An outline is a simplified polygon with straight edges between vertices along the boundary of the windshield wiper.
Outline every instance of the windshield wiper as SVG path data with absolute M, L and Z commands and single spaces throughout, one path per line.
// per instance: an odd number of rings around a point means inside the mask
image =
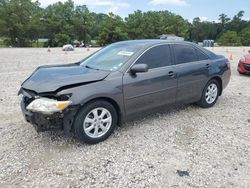
M 100 70 L 100 69 L 88 66 L 89 65 L 84 66 L 89 69 Z

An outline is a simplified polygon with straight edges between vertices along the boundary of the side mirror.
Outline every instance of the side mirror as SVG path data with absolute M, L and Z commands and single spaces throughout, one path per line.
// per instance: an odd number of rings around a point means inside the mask
M 132 66 L 130 70 L 131 73 L 134 74 L 139 73 L 148 72 L 148 65 L 144 64 L 136 64 Z

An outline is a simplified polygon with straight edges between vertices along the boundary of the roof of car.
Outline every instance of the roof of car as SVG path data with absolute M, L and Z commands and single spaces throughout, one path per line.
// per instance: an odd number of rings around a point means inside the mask
M 193 46 L 197 46 L 195 47 L 198 48 L 208 55 L 211 59 L 213 59 L 217 57 L 217 55 L 210 51 L 194 43 L 186 41 L 171 40 L 153 39 L 144 39 L 140 40 L 132 40 L 122 41 L 114 43 L 114 44 L 121 45 L 130 45 L 137 46 L 143 49 L 145 49 L 155 45 L 162 44 L 172 44 L 170 43 L 179 44 L 188 44 Z
M 142 40 L 130 40 L 118 42 L 116 44 L 132 45 L 146 46 L 150 46 L 159 44 L 172 43 L 190 44 L 194 44 L 193 43 L 185 41 L 171 40 L 154 39 L 144 39 Z

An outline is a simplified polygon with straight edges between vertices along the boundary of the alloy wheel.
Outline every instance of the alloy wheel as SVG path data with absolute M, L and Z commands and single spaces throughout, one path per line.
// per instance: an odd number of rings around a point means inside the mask
M 83 125 L 83 129 L 84 131 L 89 137 L 94 138 L 98 138 L 106 134 L 110 128 L 112 123 L 112 116 L 110 112 L 105 108 L 95 108 L 88 113 L 84 120 Z
M 205 95 L 206 102 L 209 104 L 211 104 L 216 100 L 218 93 L 218 88 L 216 84 L 215 83 L 211 83 L 207 88 Z

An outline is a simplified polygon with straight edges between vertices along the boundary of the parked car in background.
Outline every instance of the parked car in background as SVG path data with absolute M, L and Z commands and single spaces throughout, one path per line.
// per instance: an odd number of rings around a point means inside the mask
M 249 54 L 245 55 L 239 60 L 238 67 L 237 69 L 240 74 L 249 74 L 250 72 L 250 49 L 249 52 L 248 50 Z
M 22 83 L 19 93 L 23 95 L 21 106 L 25 119 L 32 124 L 39 131 L 58 128 L 64 130 L 67 135 L 72 132 L 82 141 L 91 144 L 97 143 L 104 140 L 110 136 L 117 125 L 130 117 L 135 117 L 140 113 L 164 106 L 192 103 L 196 103 L 203 108 L 208 108 L 213 106 L 229 82 L 231 73 L 229 61 L 223 56 L 215 54 L 192 43 L 184 42 L 161 40 L 137 40 L 133 41 L 125 41 L 112 44 L 100 50 L 94 54 L 77 63 L 64 65 L 44 66 L 37 68 L 31 76 Z
M 74 47 L 70 44 L 66 44 L 68 45 L 64 45 L 62 49 L 64 51 L 74 51 Z

